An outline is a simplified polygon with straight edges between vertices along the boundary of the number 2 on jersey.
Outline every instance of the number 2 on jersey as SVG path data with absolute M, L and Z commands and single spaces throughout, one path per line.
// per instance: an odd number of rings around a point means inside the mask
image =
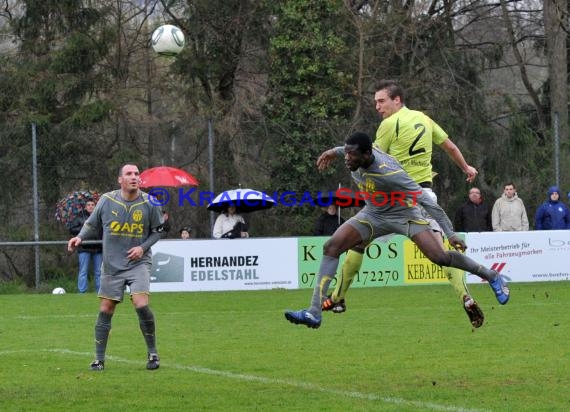
M 413 156 L 422 153 L 426 152 L 426 149 L 422 147 L 417 149 L 415 149 L 415 147 L 418 143 L 421 138 L 425 133 L 425 125 L 424 125 L 420 123 L 414 125 L 415 130 L 419 131 L 418 135 L 416 137 L 412 143 L 409 149 L 409 156 Z

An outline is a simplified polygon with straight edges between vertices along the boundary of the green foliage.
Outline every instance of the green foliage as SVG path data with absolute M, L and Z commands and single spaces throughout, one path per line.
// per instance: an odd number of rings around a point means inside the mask
M 24 4 L 24 14 L 15 21 L 16 32 L 21 42 L 21 50 L 25 59 L 26 72 L 30 79 L 29 97 L 34 110 L 46 113 L 53 112 L 58 106 L 76 104 L 89 93 L 93 92 L 98 84 L 98 78 L 94 72 L 101 60 L 106 57 L 111 39 L 104 25 L 105 8 L 96 9 L 84 7 L 82 1 L 71 0 L 65 1 L 47 1 L 26 0 Z
M 98 60 L 99 56 L 93 40 L 88 36 L 82 33 L 73 33 L 68 39 L 64 46 L 56 52 L 50 64 L 50 70 L 57 74 L 72 74 L 87 73 L 91 71 Z
M 30 291 L 25 283 L 21 279 L 17 279 L 19 280 L 5 281 L 0 282 L 0 295 L 11 294 L 22 294 Z
M 64 274 L 50 277 L 50 279 L 42 281 L 38 287 L 33 283 L 28 285 L 23 280 L 19 279 L 8 281 L 4 281 L 0 282 L 0 295 L 21 294 L 49 294 L 57 287 L 61 287 L 65 289 L 67 293 L 74 293 L 77 289 L 77 281 L 74 277 Z
M 96 9 L 85 7 L 82 1 L 28 1 L 23 1 L 21 11 L 13 21 L 14 33 L 18 37 L 19 53 L 3 57 L 4 63 L 0 78 L 2 89 L 0 96 L 0 114 L 7 125 L 0 133 L 0 141 L 7 152 L 0 151 L 0 171 L 7 176 L 21 176 L 16 181 L 21 184 L 19 197 L 15 196 L 18 191 L 10 183 L 5 186 L 10 194 L 0 199 L 0 211 L 8 213 L 14 202 L 25 203 L 25 210 L 32 210 L 28 203 L 31 190 L 31 124 L 35 124 L 37 128 L 37 151 L 40 205 L 45 204 L 51 219 L 52 207 L 61 195 L 61 187 L 66 185 L 65 178 L 72 168 L 74 178 L 82 162 L 73 160 L 89 154 L 93 150 L 87 149 L 94 139 L 81 138 L 94 125 L 108 119 L 111 108 L 109 100 L 92 97 L 101 90 L 108 73 L 101 72 L 101 63 L 106 58 L 112 39 L 105 27 L 105 13 L 110 12 L 103 7 Z M 95 160 L 84 158 L 92 166 Z M 73 152 L 69 153 L 69 147 L 76 147 Z
M 279 119 L 303 121 L 307 119 L 313 121 L 324 119 L 333 119 L 347 113 L 354 103 L 346 97 L 353 77 L 344 72 L 347 47 L 346 40 L 338 35 L 336 30 L 341 22 L 337 1 L 327 1 L 312 3 L 301 1 L 288 1 L 283 4 L 280 9 L 276 10 L 277 16 L 270 47 L 272 75 L 270 80 L 277 100 L 274 107 L 270 104 L 270 113 Z
M 188 45 L 172 63 L 172 71 L 177 74 L 189 85 L 191 93 L 186 97 L 211 115 L 218 114 L 218 110 L 225 112 L 234 98 L 235 77 L 248 35 L 265 38 L 264 25 L 259 23 L 266 17 L 266 11 L 262 2 L 253 1 L 229 0 L 214 4 L 207 0 L 199 0 L 190 2 L 170 2 L 169 7 L 178 7 L 184 10 L 184 17 L 173 22 L 181 27 L 186 35 Z
M 100 122 L 109 118 L 109 114 L 112 109 L 111 103 L 107 101 L 101 101 L 99 100 L 82 106 L 76 111 L 72 115 L 66 122 L 72 123 L 73 127 L 82 128 L 87 127 L 95 123 Z
M 352 77 L 347 71 L 347 39 L 340 36 L 338 28 L 343 24 L 338 1 L 309 2 L 303 1 L 288 1 L 274 3 L 275 22 L 270 44 L 271 71 L 270 82 L 270 99 L 265 110 L 275 126 L 272 131 L 277 135 L 272 147 L 275 152 L 272 177 L 272 185 L 276 190 L 314 191 L 323 187 L 324 179 L 316 170 L 315 162 L 321 152 L 342 142 L 336 134 L 348 126 L 342 122 L 351 111 L 354 102 L 350 95 Z M 335 133 L 325 126 L 330 122 L 339 127 Z
M 8 58 L 4 56 L 0 56 L 0 66 L 2 67 L 2 71 L 0 71 L 0 90 L 3 90 L 0 94 L 0 115 L 4 122 L 6 120 L 6 116 L 13 110 L 17 109 L 19 100 L 21 95 L 25 90 L 25 86 L 24 77 L 16 64 Z
M 1 132 L 0 145 L 0 176 L 10 176 L 2 182 L 4 192 L 0 199 L 0 205 L 3 200 L 7 202 L 4 207 L 0 207 L 0 216 L 9 211 L 11 207 L 20 195 L 22 190 L 25 192 L 28 187 L 25 181 L 25 177 L 30 176 L 31 172 L 30 150 L 31 144 L 31 126 L 29 124 L 16 124 L 6 128 Z M 7 220 L 6 215 L 4 220 Z

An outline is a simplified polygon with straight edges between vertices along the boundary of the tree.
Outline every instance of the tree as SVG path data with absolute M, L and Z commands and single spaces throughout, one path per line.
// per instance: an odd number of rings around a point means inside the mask
M 325 179 L 316 170 L 315 163 L 318 156 L 323 150 L 342 143 L 354 101 L 351 91 L 352 76 L 348 71 L 351 61 L 347 59 L 347 39 L 342 37 L 342 27 L 346 24 L 341 18 L 341 3 L 337 1 L 308 2 L 300 0 L 275 2 L 273 11 L 274 21 L 270 49 L 270 87 L 266 113 L 272 124 L 271 131 L 274 136 L 272 147 L 275 154 L 273 160 L 272 187 L 277 191 L 313 192 L 327 189 Z M 305 208 L 294 211 L 301 221 L 314 210 Z M 307 232 L 308 226 L 299 223 L 290 229 Z
M 568 76 L 567 45 L 568 27 L 567 23 L 568 19 L 568 4 L 567 0 L 546 0 L 544 3 L 544 24 L 549 73 L 549 91 L 550 111 L 551 119 L 556 119 L 556 122 L 553 121 L 552 128 L 554 134 L 558 133 L 561 142 L 564 142 L 564 150 L 567 155 L 568 151 Z M 570 176 L 570 169 L 566 168 L 566 176 Z M 556 125 L 560 128 L 557 130 L 553 130 Z

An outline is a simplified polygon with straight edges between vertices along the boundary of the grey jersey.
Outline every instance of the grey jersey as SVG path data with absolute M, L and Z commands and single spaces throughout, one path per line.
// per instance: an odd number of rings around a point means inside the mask
M 421 205 L 441 227 L 448 238 L 455 235 L 450 219 L 439 205 L 428 195 L 423 193 L 421 188 L 405 171 L 395 158 L 373 147 L 374 162 L 366 169 L 360 168 L 351 174 L 360 191 L 367 192 L 370 197 L 366 202 L 363 212 L 377 217 L 384 216 L 405 217 L 410 208 L 417 208 L 417 204 Z M 336 156 L 344 155 L 344 147 L 335 147 Z
M 122 199 L 120 189 L 102 195 L 93 212 L 84 225 L 78 236 L 82 239 L 95 238 L 102 228 L 103 236 L 103 274 L 112 275 L 131 268 L 140 264 L 152 264 L 152 253 L 150 248 L 160 237 L 160 231 L 163 223 L 161 209 L 149 203 L 149 195 L 139 190 L 139 195 L 134 201 L 126 201 Z M 140 260 L 132 261 L 127 258 L 128 250 L 137 246 L 142 246 L 145 253 Z

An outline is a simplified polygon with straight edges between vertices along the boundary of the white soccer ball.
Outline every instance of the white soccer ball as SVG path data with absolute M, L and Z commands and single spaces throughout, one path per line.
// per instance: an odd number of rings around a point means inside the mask
M 64 288 L 60 287 L 57 287 L 53 289 L 52 294 L 65 294 L 66 292 Z
M 181 29 L 175 26 L 166 24 L 159 27 L 154 31 L 151 37 L 151 43 L 152 47 L 156 53 L 166 56 L 174 56 L 181 52 L 185 45 L 185 38 Z

